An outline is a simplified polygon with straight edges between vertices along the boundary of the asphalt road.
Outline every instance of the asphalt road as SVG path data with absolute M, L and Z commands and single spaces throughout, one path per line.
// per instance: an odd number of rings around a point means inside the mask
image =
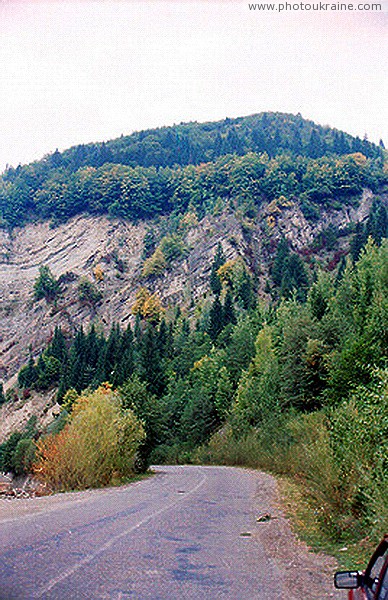
M 232 600 L 287 600 L 282 590 L 281 574 L 252 534 L 257 526 L 256 519 L 259 509 L 254 496 L 261 481 L 261 474 L 236 468 L 187 466 L 183 467 L 159 467 L 156 476 L 129 486 L 75 495 L 60 495 L 54 503 L 38 504 L 49 499 L 14 501 L 24 503 L 22 515 L 11 513 L 0 521 L 0 600 L 36 599 L 87 600 L 97 599 L 213 600 L 226 598 Z

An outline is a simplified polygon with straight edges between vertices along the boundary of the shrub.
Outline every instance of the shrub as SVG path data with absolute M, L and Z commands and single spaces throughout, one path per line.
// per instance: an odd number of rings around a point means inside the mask
M 33 439 L 29 438 L 22 438 L 18 443 L 14 451 L 12 460 L 13 472 L 17 475 L 21 475 L 29 473 L 35 458 L 36 445 Z
M 145 262 L 142 271 L 142 275 L 144 278 L 151 277 L 155 277 L 163 273 L 167 267 L 167 263 L 164 255 L 159 246 L 155 251 Z
M 370 524 L 375 532 L 388 526 L 388 511 L 386 499 L 388 494 L 388 369 L 374 369 L 373 380 L 368 386 L 360 385 L 349 400 L 344 401 L 330 412 L 331 440 L 340 474 L 342 492 L 347 504 L 347 509 L 355 520 L 362 521 Z
M 63 398 L 62 406 L 62 410 L 68 411 L 67 412 L 67 413 L 71 413 L 72 407 L 75 402 L 79 397 L 78 392 L 73 388 L 69 388 L 66 392 Z
M 3 384 L 4 383 L 0 382 L 0 405 L 4 404 L 6 402 L 6 398 L 4 392 Z
M 142 275 L 144 278 L 151 277 L 156 277 L 162 274 L 167 268 L 169 264 L 172 261 L 184 255 L 186 251 L 186 248 L 180 236 L 175 234 L 173 235 L 167 235 L 163 237 L 160 243 L 151 256 L 147 258 L 143 266 Z
M 58 281 L 56 280 L 49 267 L 43 264 L 39 269 L 39 274 L 35 281 L 34 286 L 34 296 L 35 300 L 39 300 L 45 298 L 47 302 L 55 302 L 60 292 L 60 287 Z
M 69 421 L 59 434 L 48 436 L 37 444 L 37 453 L 38 459 L 34 466 L 36 476 L 56 490 L 82 489 L 103 486 L 127 477 L 133 473 L 137 449 L 145 436 L 143 426 L 131 410 L 122 411 L 118 395 L 107 385 L 103 385 L 90 395 L 80 396 L 74 403 Z
M 146 287 L 140 287 L 136 295 L 136 300 L 132 308 L 132 313 L 135 315 L 140 315 L 140 317 L 154 323 L 156 323 L 160 321 L 164 313 L 164 309 L 162 306 L 160 298 L 157 292 L 152 295 Z
M 167 262 L 169 262 L 178 258 L 184 254 L 186 249 L 184 244 L 181 238 L 177 235 L 167 235 L 162 238 L 159 247 L 163 254 Z
M 19 442 L 23 437 L 20 432 L 13 432 L 7 440 L 0 445 L 0 471 L 8 472 L 13 470 L 13 459 L 15 450 Z
M 78 285 L 78 293 L 79 299 L 83 302 L 88 303 L 92 305 L 96 304 L 100 299 L 101 301 L 102 296 L 101 292 L 96 288 L 95 284 L 86 277 L 82 277 Z

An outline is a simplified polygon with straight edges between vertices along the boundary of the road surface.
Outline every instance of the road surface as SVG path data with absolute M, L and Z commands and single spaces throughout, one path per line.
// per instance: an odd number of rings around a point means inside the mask
M 255 532 L 258 528 L 257 517 L 263 507 L 257 506 L 257 489 L 269 476 L 242 469 L 223 467 L 156 467 L 156 476 L 128 486 L 46 498 L 9 501 L 10 512 L 0 514 L 0 600 L 36 599 L 81 600 L 103 599 L 206 600 L 228 599 L 233 600 L 287 600 L 282 574 L 259 542 Z

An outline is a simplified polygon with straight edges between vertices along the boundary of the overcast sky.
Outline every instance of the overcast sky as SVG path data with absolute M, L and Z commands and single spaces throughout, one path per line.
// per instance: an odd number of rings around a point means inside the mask
M 327 124 L 378 142 L 382 137 L 388 147 L 388 16 L 386 3 L 381 12 L 275 12 L 250 11 L 246 0 L 169 1 L 89 0 L 26 1 L 0 0 L 0 172 L 9 164 L 14 166 L 40 158 L 58 148 L 62 150 L 75 144 L 106 140 L 137 130 L 187 121 L 206 121 L 251 114 L 267 110 L 298 113 L 321 124 Z

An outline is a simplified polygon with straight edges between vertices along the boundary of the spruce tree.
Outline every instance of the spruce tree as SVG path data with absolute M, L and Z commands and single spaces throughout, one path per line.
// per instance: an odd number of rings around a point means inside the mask
M 212 291 L 217 297 L 221 292 L 222 286 L 221 281 L 219 277 L 217 272 L 220 267 L 225 263 L 225 257 L 223 252 L 222 245 L 218 243 L 215 255 L 212 264 L 211 268 L 210 281 L 210 286 Z
M 62 364 L 67 363 L 68 359 L 68 352 L 64 335 L 60 327 L 55 328 L 54 336 L 47 350 L 47 355 L 53 356 L 59 360 Z
M 247 310 L 253 307 L 255 301 L 253 291 L 252 285 L 252 281 L 250 276 L 246 269 L 244 269 L 241 276 L 241 279 L 238 283 L 236 294 L 236 298 L 239 303 L 241 307 Z
M 223 308 L 222 313 L 222 319 L 223 327 L 229 324 L 235 324 L 237 320 L 235 313 L 233 300 L 232 295 L 230 290 L 228 289 L 225 299 Z
M 223 309 L 218 295 L 217 294 L 210 310 L 208 327 L 207 331 L 212 340 L 215 341 L 219 334 L 222 330 L 224 325 L 223 316 Z
M 158 349 L 160 353 L 161 356 L 165 356 L 164 355 L 166 348 L 168 335 L 168 331 L 165 319 L 162 319 L 162 320 L 159 326 L 157 337 L 157 341 Z
M 4 404 L 6 402 L 6 398 L 4 392 L 3 382 L 0 382 L 0 405 Z
M 366 242 L 367 238 L 365 231 L 361 223 L 359 221 L 356 226 L 356 229 L 350 244 L 350 252 L 354 262 L 358 260 L 361 250 Z
M 375 199 L 372 205 L 368 220 L 365 227 L 366 235 L 365 237 L 370 236 L 373 238 L 377 245 L 381 244 L 382 239 L 388 235 L 388 217 L 386 208 L 380 199 Z
M 284 264 L 286 260 L 290 253 L 290 251 L 287 240 L 282 237 L 278 244 L 276 255 L 273 264 L 271 268 L 271 275 L 274 282 L 276 286 L 280 286 L 283 278 Z
M 48 303 L 53 302 L 55 303 L 60 292 L 60 288 L 59 284 L 52 273 L 48 266 L 42 265 L 39 269 L 39 274 L 34 284 L 34 299 L 39 300 L 44 297 Z
M 38 370 L 36 366 L 31 352 L 30 353 L 29 360 L 26 366 L 21 369 L 18 375 L 18 382 L 21 388 L 28 388 L 33 386 L 37 382 L 38 378 Z
M 159 395 L 163 392 L 164 386 L 164 379 L 160 360 L 160 356 L 157 341 L 157 334 L 155 328 L 152 324 L 148 323 L 141 341 L 140 347 L 138 368 L 141 379 L 147 382 L 148 388 L 150 392 Z
M 129 325 L 128 328 L 121 334 L 119 351 L 114 369 L 114 374 L 112 378 L 112 383 L 115 387 L 121 385 L 133 374 L 134 370 L 135 357 L 134 350 L 134 338 L 132 330 Z
M 286 259 L 284 263 L 283 274 L 280 290 L 281 295 L 286 298 L 290 298 L 294 292 L 296 296 L 296 299 L 302 302 L 306 300 L 308 285 L 308 277 L 302 260 L 296 253 L 291 253 Z

